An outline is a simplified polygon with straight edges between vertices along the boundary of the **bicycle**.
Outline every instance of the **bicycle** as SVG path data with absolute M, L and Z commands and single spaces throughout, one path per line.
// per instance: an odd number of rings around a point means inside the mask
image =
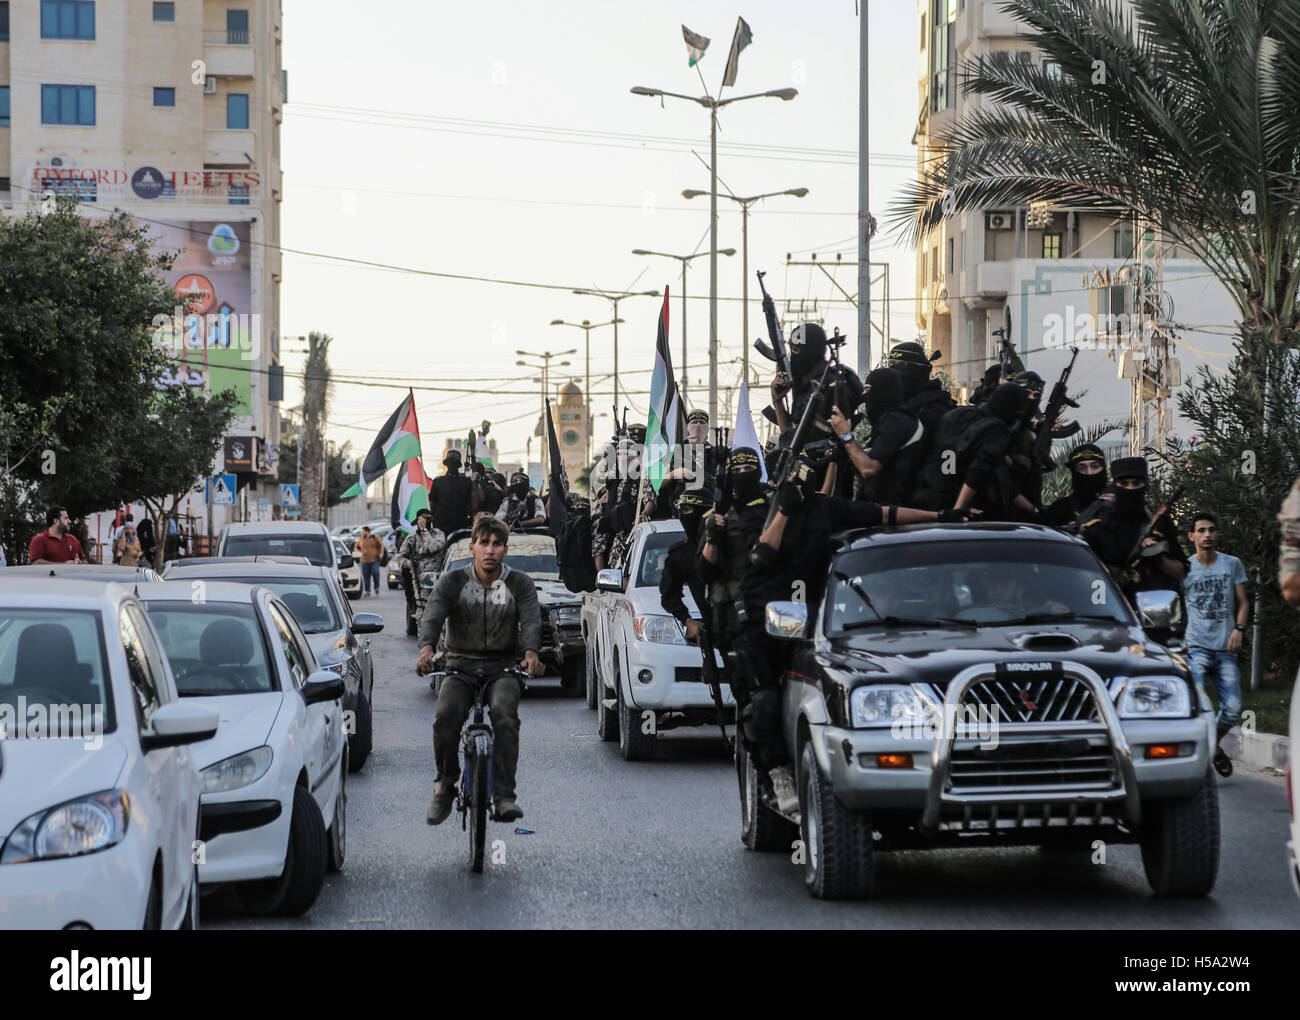
M 518 678 L 522 689 L 526 689 L 527 671 L 518 667 L 493 669 L 489 680 L 476 690 L 474 704 L 461 731 L 462 779 L 456 790 L 456 808 L 460 812 L 463 831 L 468 831 L 470 839 L 470 865 L 473 872 L 482 873 L 487 820 L 499 821 L 494 808 L 488 813 L 493 793 L 492 767 L 494 748 L 494 737 L 490 717 L 486 710 L 486 694 L 491 685 L 504 676 L 510 675 Z M 464 671 L 440 671 L 430 675 L 432 680 L 441 681 L 457 673 L 482 680 L 484 676 Z

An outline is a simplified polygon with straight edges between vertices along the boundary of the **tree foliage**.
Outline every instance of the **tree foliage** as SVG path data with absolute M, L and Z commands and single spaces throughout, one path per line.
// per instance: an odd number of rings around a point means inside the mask
M 304 381 L 303 423 L 300 438 L 302 446 L 300 493 L 302 520 L 322 520 L 324 515 L 321 504 L 322 478 L 322 465 L 325 448 L 324 428 L 332 396 L 331 372 L 328 361 L 328 353 L 332 338 L 325 334 L 312 331 L 308 336 L 308 353 L 305 365 Z

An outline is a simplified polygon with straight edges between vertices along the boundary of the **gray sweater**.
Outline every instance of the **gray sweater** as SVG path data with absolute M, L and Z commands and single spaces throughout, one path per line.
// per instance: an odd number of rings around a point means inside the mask
M 501 574 L 491 587 L 483 588 L 471 562 L 463 568 L 443 573 L 431 593 L 421 616 L 418 634 L 419 646 L 435 646 L 445 622 L 447 626 L 447 665 L 452 668 L 469 668 L 518 660 L 526 650 L 540 651 L 541 620 L 535 582 L 528 574 L 503 565 Z

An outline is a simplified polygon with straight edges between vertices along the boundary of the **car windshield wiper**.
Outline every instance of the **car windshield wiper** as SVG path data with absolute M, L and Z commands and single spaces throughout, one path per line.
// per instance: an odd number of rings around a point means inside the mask
M 1111 615 L 1103 614 L 1079 614 L 1068 611 L 1063 613 L 1055 612 L 1038 612 L 1026 614 L 1020 617 L 996 621 L 986 622 L 985 626 L 1003 626 L 1011 624 L 1053 622 L 1102 621 L 1113 623 L 1122 623 Z
M 908 617 L 889 615 L 879 619 L 852 621 L 843 625 L 840 629 L 845 632 L 868 627 L 912 627 L 955 626 L 967 629 L 976 629 L 979 625 L 973 621 L 947 617 Z

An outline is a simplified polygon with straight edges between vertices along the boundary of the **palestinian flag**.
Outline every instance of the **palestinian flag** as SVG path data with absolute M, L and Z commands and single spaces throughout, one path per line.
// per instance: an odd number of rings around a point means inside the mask
M 476 461 L 483 464 L 490 470 L 495 470 L 490 448 L 484 433 L 477 433 L 474 456 Z
M 647 425 L 643 477 L 646 483 L 657 491 L 669 470 L 672 451 L 678 441 L 677 412 L 677 389 L 672 369 L 669 341 L 669 288 L 665 285 L 664 300 L 659 320 L 654 364 L 651 381 L 650 404 Z
M 698 35 L 682 25 L 683 37 L 688 50 L 689 60 L 689 66 L 694 67 L 704 54 L 710 42 L 709 38 Z
M 343 499 L 364 493 L 370 484 L 384 475 L 386 471 L 402 464 L 407 460 L 421 457 L 421 447 L 414 403 L 413 392 L 408 391 L 408 395 L 390 417 L 378 434 L 364 460 L 357 483 L 342 494 Z
M 415 517 L 420 510 L 429 508 L 428 494 L 433 481 L 426 474 L 418 457 L 406 460 L 399 472 L 392 499 L 391 510 L 391 523 L 394 528 L 409 534 L 415 530 Z
M 741 51 L 752 42 L 752 34 L 750 28 L 743 18 L 738 18 L 737 24 L 724 74 L 723 86 L 734 86 L 737 72 L 738 59 Z

